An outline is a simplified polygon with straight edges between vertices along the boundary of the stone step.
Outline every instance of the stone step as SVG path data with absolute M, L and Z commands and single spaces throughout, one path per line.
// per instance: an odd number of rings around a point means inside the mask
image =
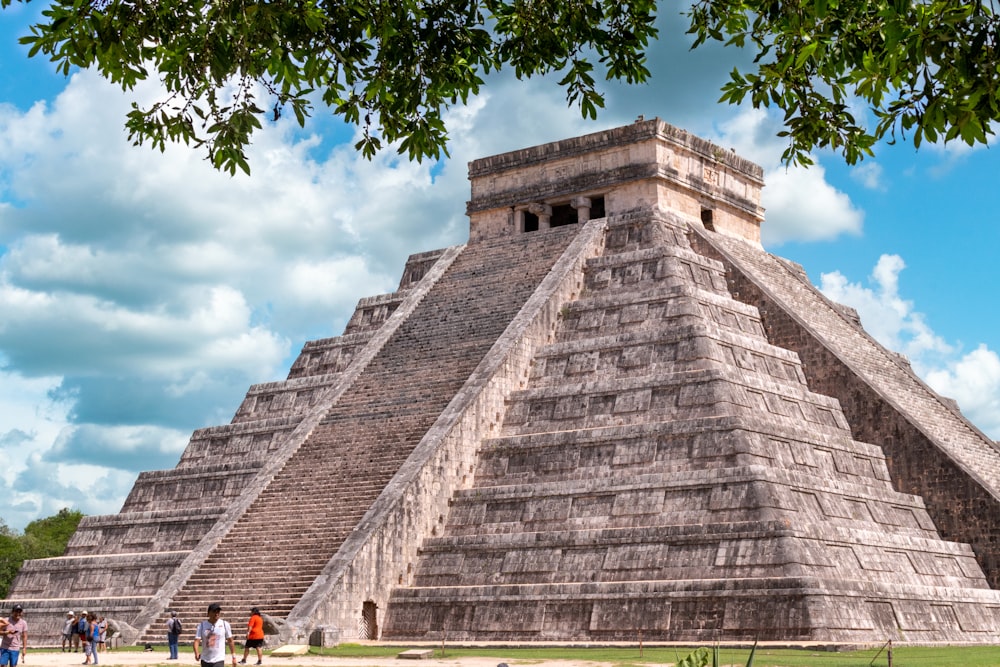
M 803 641 L 847 640 L 863 644 L 865 637 L 904 634 L 908 641 L 940 641 L 957 631 L 971 638 L 988 630 L 979 609 L 995 600 L 995 591 L 944 586 L 934 587 L 792 576 L 767 578 L 655 580 L 638 582 L 585 582 L 529 585 L 498 585 L 465 587 L 397 588 L 393 592 L 383 633 L 394 640 L 417 639 L 459 641 L 539 641 L 549 637 L 635 641 L 640 631 L 644 640 L 708 642 L 722 630 L 724 619 L 727 637 L 749 641 L 779 638 Z M 945 613 L 956 622 L 946 627 L 932 620 Z
M 356 353 L 370 341 L 373 335 L 373 330 L 310 341 L 305 343 L 299 355 L 290 368 L 288 379 L 292 379 L 336 373 L 340 373 L 348 367 L 355 357 Z
M 372 332 L 376 330 L 389 319 L 405 298 L 405 292 L 395 292 L 389 294 L 385 294 L 362 298 L 359 302 L 345 329 L 345 334 L 349 335 L 364 332 Z
M 316 406 L 322 399 L 326 390 L 335 385 L 341 376 L 340 372 L 322 375 L 311 376 L 258 384 L 251 386 L 233 419 L 233 423 L 273 418 L 287 417 L 304 414 Z
M 173 509 L 122 513 L 115 515 L 96 515 L 83 517 L 69 541 L 65 553 L 66 557 L 96 554 L 159 552 L 194 549 L 202 537 L 214 524 L 222 513 L 222 507 L 212 506 L 187 509 Z
M 228 504 L 237 498 L 259 473 L 265 463 L 254 458 L 243 458 L 227 464 L 206 465 L 202 467 L 180 467 L 168 470 L 141 472 L 122 507 L 122 512 L 134 512 L 149 511 L 159 507 L 170 507 L 174 509 L 194 509 L 209 504 Z
M 556 530 L 583 530 L 598 527 L 645 527 L 676 524 L 725 523 L 781 519 L 853 527 L 876 526 L 881 530 L 932 538 L 937 532 L 919 497 L 898 493 L 890 487 L 827 479 L 805 473 L 754 465 L 736 468 L 677 472 L 666 474 L 625 475 L 594 479 L 467 489 L 455 494 L 445 525 L 447 535 L 494 534 Z
M 681 323 L 714 322 L 718 327 L 741 333 L 762 340 L 766 339 L 757 308 L 733 300 L 729 295 L 711 293 L 687 284 L 665 286 L 656 284 L 638 289 L 620 290 L 610 294 L 585 295 L 565 307 L 558 336 L 561 341 L 610 335 L 619 335 L 637 330 L 667 328 Z
M 285 416 L 246 420 L 219 426 L 204 428 L 194 431 L 185 450 L 182 454 L 177 468 L 203 468 L 231 464 L 236 460 L 264 460 L 281 447 L 287 437 L 302 421 L 304 414 L 300 413 Z
M 990 588 L 968 545 L 910 536 L 903 540 L 892 534 L 838 527 L 831 530 L 817 530 L 775 521 L 734 524 L 670 525 L 656 527 L 484 535 L 428 539 L 422 547 L 420 565 L 412 580 L 415 587 L 437 586 L 441 587 L 552 583 L 776 577 L 792 572 L 820 577 L 865 578 L 888 584 Z
M 718 329 L 705 322 L 693 322 L 661 329 L 634 332 L 553 343 L 538 352 L 532 365 L 531 380 L 536 388 L 567 382 L 578 382 L 595 375 L 607 378 L 631 377 L 665 369 L 681 372 L 722 365 L 727 365 L 745 372 L 766 375 L 805 386 L 805 377 L 796 354 L 743 334 Z
M 598 257 L 588 260 L 585 272 L 585 288 L 590 293 L 608 290 L 628 289 L 644 283 L 662 283 L 670 285 L 692 285 L 709 292 L 729 296 L 728 288 L 722 263 L 699 254 L 688 248 L 673 246 L 658 246 L 652 248 Z
M 22 604 L 28 624 L 29 647 L 60 647 L 62 638 L 62 630 L 68 610 L 80 611 L 91 610 L 103 615 L 112 623 L 131 620 L 150 600 L 149 596 L 126 595 L 120 596 L 103 596 L 70 595 L 48 596 L 37 598 L 8 597 L 3 605 Z M 60 590 L 66 591 L 66 586 Z
M 801 385 L 742 371 L 738 373 L 724 367 L 702 369 L 685 372 L 658 371 L 641 377 L 578 382 L 516 391 L 510 397 L 502 434 L 510 435 L 583 428 L 594 428 L 651 421 L 686 420 L 762 412 L 824 426 L 847 429 L 847 423 L 836 400 L 806 391 Z
M 44 597 L 45 591 L 57 589 L 71 589 L 76 596 L 110 597 L 129 596 L 153 596 L 173 571 L 191 551 L 166 551 L 168 552 L 96 554 L 27 560 L 17 575 L 17 589 L 20 595 L 27 597 Z
M 571 430 L 494 438 L 483 442 L 476 471 L 476 487 L 602 477 L 615 473 L 638 472 L 672 472 L 759 463 L 774 467 L 834 476 L 846 476 L 856 483 L 883 484 L 890 479 L 880 447 L 854 441 L 843 430 L 819 427 L 806 428 L 799 422 L 787 419 L 783 424 L 756 416 L 741 415 L 711 419 L 646 423 L 581 430 Z
M 609 255 L 647 248 L 657 245 L 675 246 L 685 248 L 690 248 L 687 231 L 688 222 L 667 211 L 643 211 L 639 212 L 619 214 L 608 216 L 606 224 L 604 254 Z

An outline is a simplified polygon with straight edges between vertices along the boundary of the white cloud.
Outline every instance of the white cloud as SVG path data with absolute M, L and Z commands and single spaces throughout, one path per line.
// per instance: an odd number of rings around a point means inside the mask
M 925 377 L 926 382 L 940 394 L 954 398 L 959 404 L 969 419 L 985 432 L 995 439 L 1000 439 L 1000 356 L 984 344 L 980 344 L 977 348 L 957 359 L 948 362 L 946 367 L 929 370 Z
M 721 145 L 734 147 L 737 153 L 761 165 L 765 171 L 764 179 L 766 186 L 762 192 L 762 203 L 765 209 L 766 222 L 762 227 L 762 240 L 765 245 L 775 245 L 790 241 L 813 241 L 832 240 L 844 234 L 856 235 L 861 232 L 864 216 L 863 212 L 854 206 L 847 194 L 827 183 L 825 170 L 818 161 L 808 168 L 786 167 L 779 162 L 785 146 L 782 139 L 776 136 L 780 123 L 765 111 L 747 107 L 719 126 L 721 130 L 714 140 Z
M 128 105 L 121 93 L 92 73 L 80 72 L 50 104 L 37 103 L 24 113 L 11 106 L 0 107 L 0 311 L 0 353 L 21 384 L 39 382 L 42 389 L 26 393 L 23 408 L 48 406 L 57 413 L 45 426 L 14 420 L 2 422 L 2 446 L 31 451 L 3 480 L 12 491 L 0 504 L 0 513 L 13 527 L 70 505 L 89 513 L 117 511 L 138 470 L 173 466 L 193 428 L 228 422 L 250 384 L 283 377 L 298 346 L 307 339 L 340 334 L 359 298 L 396 289 L 407 255 L 466 241 L 467 161 L 483 155 L 592 130 L 544 81 L 521 84 L 500 80 L 493 92 L 449 113 L 452 159 L 439 163 L 414 163 L 389 151 L 366 161 L 347 143 L 321 149 L 322 140 L 283 121 L 257 134 L 250 149 L 253 176 L 219 174 L 191 149 L 169 145 L 165 153 L 129 145 L 121 126 Z M 142 88 L 139 97 L 155 95 L 156 90 Z M 539 114 L 539 106 L 553 105 L 551 113 Z
M 820 288 L 827 297 L 856 309 L 866 330 L 883 345 L 906 355 L 916 368 L 942 356 L 953 353 L 953 348 L 933 332 L 922 313 L 915 311 L 913 302 L 903 298 L 899 293 L 899 274 L 906 266 L 900 256 L 884 254 L 880 257 L 870 277 L 870 286 L 850 282 L 843 274 L 836 272 L 822 274 Z
M 884 171 L 881 165 L 869 158 L 862 163 L 853 166 L 850 172 L 851 178 L 860 183 L 867 189 L 884 192 L 888 189 L 884 182 Z
M 935 333 L 922 313 L 917 311 L 913 302 L 902 297 L 899 291 L 899 277 L 906 265 L 899 255 L 882 255 L 873 270 L 868 285 L 852 282 L 839 272 L 822 274 L 820 288 L 828 298 L 856 309 L 867 332 L 886 347 L 906 355 L 916 373 L 941 395 L 956 400 L 967 417 L 991 437 L 1000 439 L 1000 357 L 984 344 L 964 355 L 959 346 L 951 344 Z

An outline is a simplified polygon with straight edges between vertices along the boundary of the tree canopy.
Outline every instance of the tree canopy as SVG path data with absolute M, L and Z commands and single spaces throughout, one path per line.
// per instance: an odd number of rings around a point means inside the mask
M 437 158 L 448 151 L 443 112 L 479 92 L 487 73 L 510 67 L 519 78 L 557 72 L 570 104 L 578 105 L 584 117 L 595 117 L 604 103 L 598 78 L 636 83 L 647 80 L 646 47 L 657 36 L 653 0 L 217 0 L 54 0 L 22 42 L 53 60 L 62 72 L 91 67 L 126 90 L 153 75 L 161 81 L 168 96 L 146 108 L 134 104 L 125 121 L 131 140 L 163 149 L 169 140 L 201 147 L 217 169 L 250 171 L 245 150 L 262 121 L 291 112 L 301 126 L 313 111 L 313 99 L 364 131 L 356 148 L 369 157 L 389 142 L 412 159 Z M 878 140 L 986 142 L 1000 111 L 997 92 L 1000 25 L 991 3 L 939 0 L 698 0 L 687 7 L 694 49 L 710 40 L 755 50 L 754 70 L 733 71 L 721 94 L 724 101 L 784 110 L 785 162 L 808 163 L 813 148 L 834 148 L 851 164 L 869 154 Z
M 81 511 L 63 508 L 55 515 L 33 521 L 26 526 L 23 534 L 19 535 L 8 527 L 4 521 L 0 518 L 0 598 L 5 598 L 14 579 L 26 559 L 62 556 L 69 541 L 83 515 Z

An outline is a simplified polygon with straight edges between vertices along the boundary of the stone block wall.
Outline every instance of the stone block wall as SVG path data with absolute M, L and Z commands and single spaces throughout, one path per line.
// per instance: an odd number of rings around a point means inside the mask
M 455 490 L 471 483 L 476 446 L 486 437 L 497 432 L 508 393 L 526 382 L 529 361 L 538 344 L 550 337 L 563 305 L 581 290 L 580 265 L 598 250 L 603 227 L 600 221 L 592 221 L 577 237 L 475 371 L 469 381 L 422 440 L 407 464 L 395 477 L 317 581 L 288 618 L 292 639 L 302 640 L 317 625 L 337 628 L 340 641 L 351 638 L 357 626 L 360 600 L 376 600 L 384 607 L 391 588 L 411 583 L 416 550 L 423 538 L 438 532 L 446 514 L 450 496 Z
M 735 297 L 760 309 L 769 340 L 798 354 L 811 387 L 840 401 L 855 439 L 879 443 L 885 454 L 895 488 L 922 497 L 942 537 L 971 544 L 992 588 L 1000 587 L 1000 492 L 1000 456 L 994 443 L 967 422 L 954 407 L 929 390 L 898 357 L 877 345 L 842 308 L 825 299 L 809 283 L 801 269 L 762 252 L 753 253 L 728 240 L 707 234 L 699 236 L 704 247 L 726 261 L 728 278 Z
M 636 207 L 669 209 L 694 221 L 701 220 L 702 210 L 711 210 L 715 229 L 759 244 L 759 225 L 764 216 L 758 199 L 763 185 L 761 168 L 729 151 L 656 119 L 588 135 L 475 160 L 469 166 L 472 195 L 468 208 L 471 240 L 517 233 L 513 211 L 534 202 L 550 205 L 569 203 L 574 196 L 604 196 L 607 215 L 616 215 Z

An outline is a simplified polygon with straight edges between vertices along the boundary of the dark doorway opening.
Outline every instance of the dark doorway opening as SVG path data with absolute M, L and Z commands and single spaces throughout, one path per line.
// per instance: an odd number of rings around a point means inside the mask
M 714 227 L 713 218 L 713 211 L 710 209 L 704 209 L 704 207 L 701 211 L 701 220 L 705 228 L 710 231 L 715 231 Z
M 578 214 L 576 210 L 567 203 L 562 205 L 552 205 L 551 227 L 557 227 L 578 223 Z
M 537 216 L 527 211 L 523 211 L 524 228 L 523 232 L 532 232 L 537 231 L 539 222 Z
M 373 601 L 369 600 L 363 603 L 361 626 L 361 639 L 378 640 L 377 610 L 377 605 Z
M 596 197 L 591 197 L 592 202 L 590 214 L 590 219 L 602 218 L 606 216 L 605 207 L 605 201 L 603 196 Z

